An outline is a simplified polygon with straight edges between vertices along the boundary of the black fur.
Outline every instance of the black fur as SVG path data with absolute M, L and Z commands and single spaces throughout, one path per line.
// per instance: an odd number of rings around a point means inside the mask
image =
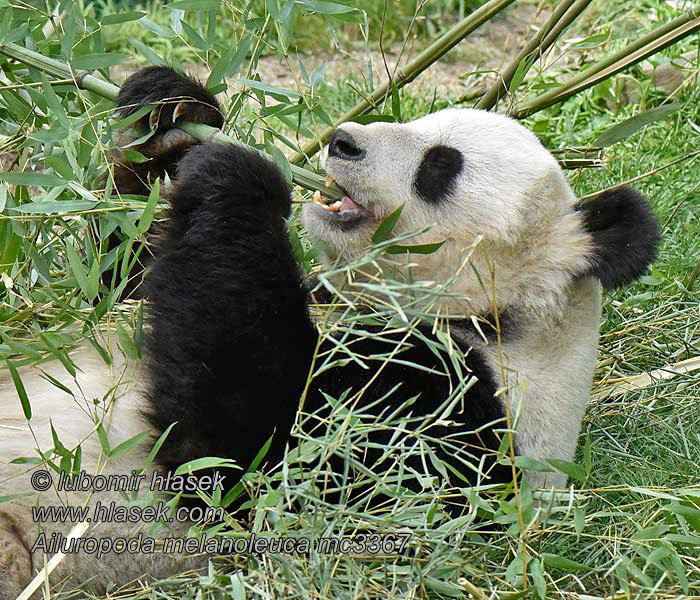
M 160 134 L 173 126 L 173 112 L 178 102 L 183 101 L 187 103 L 182 114 L 186 120 L 221 127 L 224 121 L 215 97 L 198 81 L 169 67 L 161 66 L 152 66 L 142 69 L 127 79 L 121 88 L 116 101 L 122 116 L 131 115 L 147 104 L 156 104 L 159 112 L 157 130 Z M 149 130 L 149 113 L 138 121 L 144 131 Z
M 365 157 L 366 151 L 360 148 L 352 136 L 347 132 L 342 129 L 336 129 L 329 140 L 328 145 L 328 153 L 329 157 L 336 157 L 345 160 L 355 161 L 360 160 Z
M 112 154 L 114 185 L 119 194 L 135 194 L 148 195 L 153 182 L 167 173 L 172 178 L 176 177 L 177 164 L 191 143 L 185 139 L 181 144 L 163 144 L 163 134 L 173 126 L 172 119 L 175 106 L 181 101 L 185 102 L 179 113 L 183 119 L 216 127 L 223 126 L 223 117 L 215 97 L 199 82 L 168 67 L 154 66 L 142 69 L 130 76 L 124 83 L 118 95 L 117 104 L 122 117 L 131 115 L 147 104 L 155 104 L 159 115 L 156 133 L 142 146 L 135 148 L 151 159 L 141 163 L 133 163 L 118 152 Z M 142 281 L 144 269 L 151 263 L 150 251 L 145 251 L 136 262 L 129 275 L 129 279 L 121 294 L 121 298 L 139 298 L 143 296 Z M 117 272 L 116 278 L 111 268 L 103 274 L 102 281 L 109 289 L 114 278 L 115 288 L 121 283 L 121 276 L 119 272 L 120 262 L 116 261 L 114 268 Z M 146 113 L 135 125 L 141 134 L 148 132 L 150 113 Z M 116 231 L 108 239 L 107 252 L 123 241 Z M 122 139 L 119 143 L 130 142 L 132 139 Z M 101 186 L 106 185 L 103 179 Z
M 446 146 L 438 145 L 429 149 L 425 154 L 415 176 L 414 186 L 418 194 L 426 203 L 437 203 L 443 200 L 452 192 L 455 183 L 464 166 L 464 158 L 458 150 Z
M 660 238 L 660 228 L 649 203 L 640 193 L 629 187 L 622 187 L 601 194 L 592 200 L 580 203 L 576 208 L 584 214 L 586 230 L 592 234 L 595 246 L 595 257 L 590 269 L 583 275 L 592 275 L 598 278 L 605 289 L 611 289 L 631 283 L 646 271 L 656 255 Z
M 256 152 L 217 144 L 203 144 L 191 149 L 180 164 L 169 227 L 157 253 L 157 259 L 147 278 L 151 328 L 146 337 L 149 374 L 148 400 L 150 421 L 160 431 L 177 421 L 158 458 L 168 469 L 202 455 L 232 458 L 246 468 L 270 435 L 277 432 L 267 458 L 268 465 L 278 462 L 288 441 L 317 341 L 317 332 L 307 313 L 308 297 L 289 240 L 284 219 L 290 211 L 290 191 L 279 169 Z M 405 360 L 450 373 L 454 384 L 457 380 L 448 357 L 441 357 L 415 336 L 391 363 L 387 363 L 362 398 L 363 405 L 388 394 L 398 383 L 383 408 L 420 395 L 410 410 L 417 415 L 431 415 L 449 395 L 451 378 L 406 366 Z M 353 362 L 327 370 L 312 381 L 303 408 L 309 413 L 328 404 L 321 391 L 337 399 L 349 388 L 356 391 L 367 384 L 403 335 L 388 335 L 375 328 L 373 337 L 356 337 L 351 344 L 355 352 L 368 358 L 369 370 Z M 480 379 L 466 394 L 464 409 L 451 416 L 462 421 L 459 428 L 435 425 L 429 433 L 437 437 L 468 431 L 505 417 L 495 396 L 496 384 L 484 357 L 471 349 L 466 364 Z M 493 450 L 499 446 L 498 436 L 488 427 L 478 439 L 463 434 L 460 441 Z M 510 480 L 510 470 L 497 465 L 492 474 L 495 480 Z M 372 442 L 386 444 L 392 431 L 373 432 Z M 379 451 L 363 458 L 371 463 L 379 457 Z M 330 350 L 330 344 L 323 344 L 320 353 Z M 471 449 L 477 457 L 485 452 Z

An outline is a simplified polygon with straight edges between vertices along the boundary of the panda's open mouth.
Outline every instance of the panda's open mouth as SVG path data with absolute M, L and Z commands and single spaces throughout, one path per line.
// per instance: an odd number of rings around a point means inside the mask
M 353 225 L 358 223 L 364 219 L 373 216 L 371 212 L 360 204 L 349 195 L 345 189 L 341 188 L 345 193 L 341 200 L 329 201 L 322 196 L 320 190 L 313 193 L 313 201 L 321 207 L 329 219 L 344 225 Z M 326 185 L 329 186 L 336 183 L 334 178 L 329 175 L 326 179 Z

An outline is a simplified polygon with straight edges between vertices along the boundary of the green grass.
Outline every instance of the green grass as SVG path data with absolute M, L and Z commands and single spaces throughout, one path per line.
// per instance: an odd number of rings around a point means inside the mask
M 464 597 L 463 577 L 489 597 L 539 597 L 609 597 L 621 591 L 634 598 L 667 598 L 700 594 L 700 382 L 698 370 L 629 394 L 593 400 L 585 418 L 577 461 L 584 473 L 571 492 L 555 499 L 552 514 L 521 529 L 513 515 L 534 512 L 532 493 L 525 487 L 518 503 L 500 493 L 468 497 L 481 511 L 453 523 L 433 511 L 427 500 L 399 499 L 400 518 L 388 511 L 371 514 L 352 504 L 343 515 L 331 507 L 324 515 L 311 516 L 308 484 L 321 484 L 322 469 L 299 476 L 290 457 L 290 472 L 249 478 L 255 501 L 272 509 L 255 524 L 256 529 L 315 537 L 349 534 L 358 529 L 387 533 L 405 527 L 414 534 L 406 557 L 365 559 L 317 554 L 306 557 L 279 555 L 230 557 L 207 574 L 190 575 L 143 590 L 125 590 L 122 597 L 296 597 L 333 598 Z M 0 268 L 13 284 L 0 290 L 0 356 L 20 363 L 64 353 L 82 333 L 119 322 L 124 335 L 137 337 L 139 312 L 131 305 L 117 304 L 110 288 L 99 283 L 95 291 L 93 272 L 128 264 L 147 242 L 137 228 L 145 206 L 145 198 L 122 198 L 99 189 L 95 182 L 104 166 L 113 135 L 110 104 L 86 93 L 81 101 L 70 86 L 57 86 L 59 110 L 29 87 L 30 98 L 48 117 L 36 113 L 12 90 L 0 91 L 0 129 L 4 166 L 35 175 L 13 193 L 0 184 Z M 696 189 L 699 157 L 685 160 L 633 184 L 649 197 L 665 227 L 660 254 L 650 275 L 629 288 L 605 295 L 595 394 L 608 389 L 610 379 L 642 373 L 700 355 L 700 277 L 687 286 L 700 261 L 700 193 Z M 691 80 L 675 95 L 681 109 L 607 149 L 607 168 L 568 172 L 576 193 L 582 196 L 646 173 L 696 149 L 700 120 L 700 93 Z M 127 35 L 169 61 L 215 67 L 229 40 L 244 36 L 238 3 L 227 3 L 204 50 L 173 34 L 169 39 L 156 32 L 169 26 L 171 12 L 158 2 L 142 7 L 155 26 L 134 22 L 97 28 L 95 21 L 77 22 L 70 51 L 74 57 L 97 52 L 136 54 L 134 65 L 147 62 Z M 263 116 L 275 101 L 249 91 L 232 97 L 228 127 L 245 139 L 269 147 L 284 135 L 295 145 L 295 128 L 316 132 L 354 105 L 367 84 L 359 75 L 348 75 L 312 86 L 301 82 L 301 120 Z M 549 148 L 590 145 L 605 129 L 666 100 L 637 67 L 627 76 L 642 90 L 639 103 L 625 103 L 607 82 L 526 120 Z M 566 38 L 613 32 L 605 47 L 571 51 L 577 58 L 609 52 L 652 28 L 652 10 L 660 23 L 677 14 L 666 2 L 595 4 Z M 288 39 L 260 20 L 263 3 L 256 3 L 250 14 L 261 42 L 258 54 L 278 54 L 281 40 L 305 52 L 331 48 L 334 30 L 343 48 L 362 47 L 364 20 L 353 22 L 299 15 Z M 340 404 L 319 438 L 305 440 L 300 451 L 313 466 L 332 443 L 363 444 L 363 426 L 378 426 L 370 417 L 361 418 L 346 432 L 341 426 L 349 416 Z M 39 51 L 60 55 L 70 30 L 45 43 L 36 31 L 46 19 L 39 11 L 13 8 L 14 27 L 0 35 L 35 38 Z M 432 97 L 429 82 L 420 91 L 411 85 L 400 92 L 401 117 L 406 121 L 460 100 L 460 95 Z M 415 32 L 421 44 L 433 38 L 434 28 L 452 22 L 464 3 L 446 0 L 427 4 L 427 17 L 416 20 Z M 401 42 L 415 11 L 415 2 L 389 3 L 385 21 L 386 42 Z M 518 92 L 518 98 L 565 78 L 575 61 L 562 68 L 534 74 Z M 369 47 L 376 48 L 384 10 L 380 3 L 365 0 L 352 6 L 367 10 Z M 0 60 L 0 67 L 12 81 L 40 81 L 38 74 Z M 99 2 L 84 11 L 98 17 L 128 10 L 126 3 Z M 283 476 L 302 509 L 288 510 L 279 492 Z M 47 209 L 53 201 L 83 202 L 69 217 Z M 206 36 L 208 16 L 188 12 L 186 22 Z M 666 59 L 697 47 L 696 36 L 662 53 Z M 42 175 L 57 174 L 75 183 L 73 189 L 48 184 Z M 257 54 L 252 49 L 239 68 L 255 75 Z M 125 241 L 109 252 L 104 241 L 116 229 Z M 67 243 L 79 254 L 78 264 L 65 251 Z M 304 239 L 307 267 L 315 266 Z M 522 580 L 524 554 L 527 558 L 527 586 Z M 36 212 L 11 211 L 19 204 Z M 411 450 L 397 441 L 397 454 Z M 382 112 L 392 113 L 391 98 Z

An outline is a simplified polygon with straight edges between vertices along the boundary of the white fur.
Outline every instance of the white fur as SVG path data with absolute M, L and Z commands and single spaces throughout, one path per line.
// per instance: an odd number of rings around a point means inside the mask
M 517 332 L 503 341 L 504 372 L 514 416 L 520 406 L 520 418 L 516 439 L 520 453 L 533 457 L 572 460 L 582 418 L 589 396 L 597 347 L 600 307 L 600 286 L 596 279 L 576 280 L 576 274 L 584 271 L 591 261 L 592 240 L 574 206 L 577 201 L 558 163 L 533 134 L 514 120 L 498 114 L 470 109 L 447 109 L 404 124 L 378 122 L 365 126 L 350 122 L 341 126 L 367 154 L 360 162 L 326 156 L 326 168 L 348 195 L 377 216 L 349 232 L 328 225 L 323 208 L 313 202 L 304 206 L 303 219 L 310 236 L 325 241 L 329 260 L 356 258 L 367 249 L 379 221 L 404 204 L 394 235 L 432 226 L 428 232 L 411 239 L 410 243 L 446 242 L 437 252 L 427 255 L 410 254 L 413 278 L 444 282 L 452 277 L 478 237 L 482 237 L 468 267 L 461 270 L 449 290 L 459 297 L 443 302 L 451 314 L 467 316 L 492 313 L 493 307 L 518 317 Z M 423 201 L 413 187 L 414 176 L 427 149 L 440 144 L 461 151 L 465 165 L 450 198 L 434 204 Z M 488 352 L 497 377 L 502 373 L 498 350 L 467 333 L 468 341 Z M 561 474 L 544 475 L 528 473 L 534 484 L 564 486 L 567 479 Z
M 52 424 L 62 444 L 71 451 L 80 443 L 82 451 L 82 468 L 89 474 L 129 474 L 134 469 L 142 468 L 150 444 L 144 444 L 115 459 L 105 459 L 96 430 L 96 423 L 102 422 L 111 448 L 150 428 L 140 414 L 139 367 L 128 365 L 119 351 L 115 349 L 113 366 L 108 366 L 91 346 L 85 346 L 70 355 L 79 369 L 75 381 L 59 361 L 18 369 L 31 404 L 32 416 L 28 422 L 24 416 L 18 395 L 7 371 L 0 371 L 0 495 L 13 495 L 32 491 L 30 476 L 35 469 L 46 469 L 44 465 L 9 464 L 16 457 L 37 457 L 35 447 L 46 453 L 54 447 L 51 429 Z M 114 501 L 120 506 L 126 505 L 124 499 L 116 492 L 87 493 L 58 491 L 56 487 L 57 475 L 53 472 L 54 486 L 46 491 L 0 504 L 0 600 L 12 599 L 50 557 L 38 549 L 31 558 L 25 550 L 33 545 L 40 531 L 44 531 L 48 540 L 55 531 L 67 536 L 75 523 L 36 523 L 32 521 L 31 506 L 69 505 L 73 506 L 104 504 Z M 51 579 L 54 583 L 72 574 L 75 583 L 85 583 L 99 591 L 111 582 L 126 583 L 146 573 L 161 577 L 201 563 L 202 557 L 153 554 L 109 554 L 98 559 L 95 555 L 82 552 L 65 555 Z M 150 524 L 138 525 L 111 522 L 92 524 L 85 536 L 114 539 L 143 532 L 147 536 Z M 183 536 L 190 524 L 174 524 L 172 532 L 162 531 L 159 535 Z M 42 376 L 41 371 L 49 374 L 73 392 L 74 396 L 69 395 Z M 145 485 L 141 488 L 140 498 L 146 490 Z

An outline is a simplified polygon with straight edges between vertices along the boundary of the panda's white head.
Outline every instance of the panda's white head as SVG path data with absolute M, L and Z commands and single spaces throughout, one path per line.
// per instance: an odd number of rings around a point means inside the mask
M 409 254 L 414 278 L 443 282 L 454 276 L 476 239 L 482 238 L 471 260 L 472 268 L 462 269 L 452 289 L 465 298 L 459 309 L 470 314 L 489 312 L 495 294 L 498 306 L 553 311 L 566 301 L 566 289 L 572 280 L 583 275 L 597 275 L 609 287 L 629 281 L 641 273 L 653 256 L 659 232 L 646 202 L 633 191 L 625 189 L 615 197 L 613 213 L 598 200 L 589 205 L 579 205 L 558 163 L 532 132 L 510 118 L 494 113 L 470 109 L 447 109 L 408 123 L 344 124 L 334 132 L 324 155 L 327 172 L 348 195 L 331 208 L 318 202 L 306 204 L 302 216 L 310 237 L 324 241 L 328 260 L 353 260 L 366 250 L 379 223 L 399 207 L 404 206 L 393 234 L 430 228 L 428 232 L 411 239 L 410 243 L 446 242 L 437 252 L 427 255 Z M 634 256 L 611 267 L 618 250 L 628 251 L 640 232 L 649 239 L 643 248 L 632 248 Z M 493 272 L 496 289 L 485 289 L 483 281 L 489 281 Z M 615 235 L 601 236 L 598 232 L 611 229 Z

